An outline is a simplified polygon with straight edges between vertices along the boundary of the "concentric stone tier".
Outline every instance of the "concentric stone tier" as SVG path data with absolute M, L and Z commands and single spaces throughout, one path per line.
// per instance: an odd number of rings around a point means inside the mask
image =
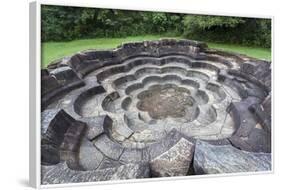
M 125 44 L 111 51 L 97 51 L 91 50 L 78 53 L 57 63 L 42 71 L 42 125 L 41 129 L 42 183 L 47 184 L 66 182 L 78 182 L 165 176 L 194 175 L 209 173 L 222 173 L 248 171 L 259 171 L 270 170 L 271 148 L 271 76 L 270 63 L 240 55 L 208 49 L 205 43 L 186 40 L 160 40 Z M 247 166 L 246 160 L 252 160 L 251 166 Z M 235 159 L 235 167 L 228 161 Z M 133 173 L 126 173 L 131 167 Z M 210 164 L 213 168 L 209 168 L 206 164 Z M 214 154 L 209 152 L 218 152 Z

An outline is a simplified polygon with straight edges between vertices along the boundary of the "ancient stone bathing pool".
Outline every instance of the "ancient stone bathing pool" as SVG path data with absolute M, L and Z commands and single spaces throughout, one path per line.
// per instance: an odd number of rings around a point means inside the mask
M 98 51 L 88 50 L 63 59 L 41 71 L 42 82 L 41 145 L 42 184 L 86 182 L 110 180 L 177 176 L 222 173 L 263 171 L 271 170 L 271 63 L 241 55 L 208 49 L 206 44 L 194 41 L 165 39 L 157 41 L 149 41 L 125 44 L 113 50 Z

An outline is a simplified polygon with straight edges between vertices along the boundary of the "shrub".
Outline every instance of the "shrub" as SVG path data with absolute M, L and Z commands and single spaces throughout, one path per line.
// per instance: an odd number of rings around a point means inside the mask
M 214 16 L 204 16 L 190 15 L 186 15 L 183 20 L 184 29 L 183 33 L 185 37 L 200 40 L 216 42 L 223 42 L 250 45 L 265 47 L 271 47 L 271 19 L 261 19 L 236 17 Z
M 137 11 L 132 11 L 105 9 L 72 7 L 44 5 L 42 8 L 42 32 L 41 30 L 42 41 L 65 41 L 84 38 L 109 37 L 120 37 L 141 35 L 148 34 L 167 34 L 181 36 L 191 39 L 206 41 L 219 42 L 236 43 L 248 45 L 253 45 L 267 47 L 271 46 L 271 19 L 262 19 L 235 17 L 215 16 L 191 15 L 172 13 L 149 12 Z

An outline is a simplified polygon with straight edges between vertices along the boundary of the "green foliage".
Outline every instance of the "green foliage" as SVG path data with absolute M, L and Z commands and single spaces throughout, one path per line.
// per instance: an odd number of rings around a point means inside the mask
M 205 16 L 199 15 L 201 16 L 192 15 L 188 15 L 184 17 L 184 23 L 185 27 L 189 27 L 191 26 L 197 29 L 203 29 L 201 30 L 210 29 L 213 27 L 236 27 L 238 24 L 243 23 L 246 21 L 242 19 L 244 18 L 235 17 L 231 17 L 215 16 Z M 192 29 L 191 27 L 190 29 Z
M 204 31 L 213 30 L 217 28 L 233 28 L 237 26 L 238 24 L 246 22 L 241 18 L 235 17 L 210 16 L 206 16 L 198 15 L 199 16 L 193 15 L 186 15 L 183 20 L 184 28 L 184 33 L 186 36 L 194 34 L 198 32 Z
M 183 36 L 190 39 L 205 41 L 222 42 L 269 47 L 271 46 L 271 19 L 260 19 L 236 17 L 211 16 L 195 15 L 189 15 L 173 13 L 148 12 L 105 9 L 75 7 L 55 6 L 45 5 L 42 8 L 42 41 L 67 41 L 76 39 L 97 38 L 103 37 L 110 38 L 145 35 L 149 34 L 154 35 L 158 35 L 169 34 L 173 36 Z
M 271 19 L 262 19 L 248 18 L 236 17 L 214 16 L 206 16 L 186 15 L 183 20 L 184 28 L 184 37 L 200 40 L 216 42 L 225 42 L 237 44 L 250 45 L 265 47 L 271 47 Z

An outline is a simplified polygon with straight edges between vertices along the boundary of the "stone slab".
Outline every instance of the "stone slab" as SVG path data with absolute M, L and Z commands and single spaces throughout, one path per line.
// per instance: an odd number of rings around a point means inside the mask
M 104 157 L 102 153 L 93 145 L 94 144 L 87 139 L 85 137 L 82 141 L 79 152 L 79 166 L 85 170 L 94 170 L 98 168 L 102 161 Z
M 123 165 L 115 168 L 110 168 L 101 170 L 89 171 L 84 171 L 70 170 L 65 163 L 61 163 L 51 166 L 41 166 L 41 182 L 43 185 L 54 184 L 64 184 L 71 183 L 90 182 L 99 181 L 116 180 L 135 179 L 142 178 L 146 178 L 150 176 L 150 172 L 148 164 L 143 163 Z
M 181 138 L 175 145 L 166 152 L 162 154 L 150 161 L 150 165 L 152 176 L 159 177 L 181 176 L 183 176 L 187 175 L 193 156 L 194 148 L 194 144 L 183 138 Z
M 215 146 L 199 140 L 197 140 L 194 156 L 194 162 L 193 164 L 196 174 L 207 174 L 230 173 L 250 172 L 265 171 L 271 171 L 271 154 L 267 153 L 253 153 L 240 150 L 233 147 L 229 145 Z
M 172 129 L 165 137 L 158 142 L 155 143 L 150 145 L 147 149 L 147 150 L 149 154 L 149 158 L 152 159 L 153 159 L 158 156 L 167 151 L 173 146 L 183 137 L 183 138 L 187 138 L 186 136 L 179 132 L 175 129 Z M 195 140 L 191 138 L 187 139 L 192 141 L 190 142 L 192 142 Z
M 118 160 L 123 152 L 123 148 L 124 149 L 119 143 L 115 142 L 108 137 L 108 136 L 104 134 L 105 135 L 98 136 L 100 137 L 94 140 L 94 145 L 102 152 L 107 156 L 112 159 L 114 160 Z
M 124 163 L 132 163 L 141 162 L 142 160 L 142 150 L 140 149 L 135 149 L 125 148 L 123 153 L 120 158 L 120 161 Z
M 86 123 L 87 123 L 88 127 L 88 131 L 87 131 L 86 135 L 89 140 L 92 140 L 102 134 L 109 130 L 112 126 L 112 119 L 107 115 L 100 115 L 102 116 L 93 117 L 81 118 L 82 121 Z

